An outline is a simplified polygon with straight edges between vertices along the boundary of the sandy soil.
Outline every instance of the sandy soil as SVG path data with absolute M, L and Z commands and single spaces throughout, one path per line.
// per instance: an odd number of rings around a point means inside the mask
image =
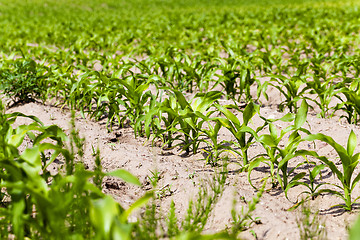
M 104 180 L 104 192 L 111 194 L 119 202 L 126 208 L 151 187 L 149 179 L 154 171 L 159 171 L 161 178 L 158 184 L 158 188 L 164 191 L 158 191 L 161 202 L 161 209 L 166 213 L 172 199 L 175 203 L 179 219 L 184 216 L 189 200 L 195 197 L 200 185 L 214 174 L 215 169 L 205 164 L 204 157 L 201 152 L 195 155 L 184 157 L 179 149 L 163 150 L 158 146 L 151 146 L 151 142 L 143 138 L 135 138 L 131 128 L 114 129 L 110 134 L 106 129 L 105 122 L 95 122 L 81 118 L 78 113 L 76 124 L 81 136 L 86 137 L 86 153 L 84 161 L 89 168 L 93 167 L 92 147 L 100 147 L 104 172 L 120 168 L 126 169 L 138 177 L 143 184 L 142 188 L 132 186 L 114 178 L 108 178 Z M 280 189 L 272 189 L 264 193 L 253 215 L 261 220 L 258 224 L 254 224 L 251 229 L 256 233 L 257 239 L 299 239 L 299 230 L 297 224 L 297 218 L 301 217 L 300 210 L 288 211 L 304 188 L 299 186 L 289 190 L 289 201 Z M 216 206 L 206 227 L 206 232 L 213 232 L 222 229 L 231 223 L 231 207 L 235 197 L 238 202 L 237 208 L 246 207 L 246 203 L 256 194 L 256 190 L 248 184 L 247 173 L 237 171 L 240 167 L 241 160 L 230 156 L 232 161 L 229 166 L 230 171 L 224 192 Z M 333 205 L 343 203 L 341 199 L 328 194 L 317 197 L 311 204 L 314 211 L 319 210 L 320 218 L 324 221 L 329 239 L 347 239 L 347 227 L 353 222 L 357 215 L 357 211 L 345 212 L 338 208 L 332 208 Z M 321 119 L 317 117 L 315 112 L 310 112 L 305 127 L 313 133 L 323 133 L 332 137 L 340 144 L 345 146 L 349 134 L 352 128 L 359 138 L 360 127 L 348 124 L 336 117 L 329 119 Z M 8 112 L 18 111 L 27 114 L 36 116 L 47 125 L 55 124 L 62 127 L 68 134 L 69 130 L 70 112 L 65 109 L 61 109 L 50 104 L 30 103 L 8 109 Z M 261 115 L 270 118 L 276 118 L 285 114 L 277 111 L 276 105 L 280 98 L 275 91 L 270 92 L 270 101 L 261 108 Z M 316 148 L 318 152 L 338 162 L 335 151 L 325 143 L 317 143 Z M 251 179 L 256 186 L 260 186 L 260 180 L 268 175 L 268 169 L 263 166 L 252 172 Z M 323 180 L 329 183 L 339 183 L 329 170 L 325 169 L 323 173 Z M 262 145 L 254 144 L 248 152 L 253 156 L 263 151 Z M 220 135 L 220 139 L 232 139 L 231 134 L 224 128 Z M 254 117 L 251 127 L 256 127 L 262 123 L 260 117 Z M 241 235 L 246 239 L 256 239 L 249 230 Z M 276 122 L 279 131 L 290 124 L 281 122 Z M 314 149 L 312 144 L 305 143 L 299 147 L 306 149 Z M 360 195 L 359 185 L 354 191 L 353 197 Z M 19 119 L 16 124 L 24 124 L 26 119 Z M 291 165 L 295 165 L 300 159 L 295 159 Z M 283 145 L 288 141 L 285 136 Z

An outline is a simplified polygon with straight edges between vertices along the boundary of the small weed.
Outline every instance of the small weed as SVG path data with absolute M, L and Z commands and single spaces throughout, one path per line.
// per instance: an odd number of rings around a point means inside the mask
M 171 196 L 174 192 L 175 191 L 171 190 L 171 185 L 169 184 L 167 184 L 165 185 L 156 191 L 155 192 L 156 197 L 159 199 L 161 199 L 165 197 Z
M 148 179 L 153 187 L 156 188 L 157 185 L 159 180 L 161 179 L 161 176 L 160 172 L 159 172 L 156 170 L 153 171 L 149 170 L 152 176 L 148 176 Z
M 323 240 L 327 239 L 327 233 L 325 225 L 325 222 L 320 218 L 319 213 L 318 211 L 314 212 L 313 211 L 310 206 L 307 202 L 306 202 L 302 204 L 300 216 L 297 218 L 297 222 L 300 233 L 300 239 L 303 240 Z
M 116 143 L 108 143 L 108 145 L 112 150 L 116 150 L 117 148 Z
M 37 97 L 44 101 L 46 98 L 47 87 L 46 84 L 46 79 L 50 73 L 49 73 L 47 67 L 38 65 L 34 60 L 21 58 L 11 62 L 9 66 L 5 69 L 0 72 L 0 77 L 1 81 L 0 86 L 0 90 L 3 90 L 5 94 L 11 98 L 16 102 L 29 102 L 34 101 Z
M 266 185 L 266 180 L 264 180 L 264 182 L 262 186 L 252 200 L 248 202 L 242 195 L 240 199 L 247 204 L 247 209 L 243 207 L 242 208 L 241 213 L 238 213 L 235 209 L 237 202 L 235 198 L 233 202 L 233 207 L 231 211 L 232 218 L 233 222 L 231 227 L 227 230 L 229 235 L 233 239 L 237 239 L 237 236 L 239 232 L 244 231 L 250 228 L 252 224 L 256 223 L 257 224 L 261 223 L 260 219 L 258 218 L 253 218 L 252 214 L 255 209 L 257 204 L 258 204 L 263 193 Z M 253 235 L 257 235 L 253 232 L 252 233 Z

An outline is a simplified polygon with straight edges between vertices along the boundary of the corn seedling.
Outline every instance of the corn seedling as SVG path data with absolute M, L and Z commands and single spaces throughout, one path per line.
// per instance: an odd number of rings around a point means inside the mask
M 359 181 L 360 179 L 360 173 L 356 174 L 353 176 L 355 168 L 358 166 L 360 153 L 354 153 L 355 149 L 357 145 L 357 139 L 355 134 L 352 130 L 349 136 L 346 149 L 334 141 L 334 139 L 330 137 L 320 133 L 307 136 L 302 140 L 312 141 L 317 140 L 322 141 L 332 146 L 337 153 L 340 159 L 342 165 L 342 169 L 338 168 L 331 160 L 324 156 L 319 156 L 316 152 L 312 151 L 303 150 L 299 151 L 299 154 L 304 155 L 308 155 L 316 158 L 323 162 L 330 169 L 340 182 L 342 184 L 333 184 L 336 188 L 341 190 L 341 191 L 329 189 L 324 189 L 321 191 L 328 192 L 334 194 L 345 201 L 345 205 L 338 205 L 351 212 L 353 203 L 360 198 L 359 196 L 353 200 L 351 195 L 353 190 Z
M 266 84 L 270 85 L 278 89 L 281 94 L 285 97 L 284 101 L 280 103 L 279 108 L 280 112 L 284 110 L 285 106 L 290 110 L 288 111 L 292 112 L 296 113 L 298 109 L 297 103 L 299 100 L 304 98 L 303 96 L 305 93 L 307 89 L 303 87 L 305 85 L 306 81 L 306 75 L 302 75 L 299 73 L 300 75 L 295 75 L 289 78 L 286 77 L 282 75 L 272 75 L 270 81 L 266 83 L 265 84 L 265 88 Z
M 241 154 L 240 154 L 243 159 L 243 165 L 245 168 L 249 163 L 248 154 L 247 152 L 250 146 L 254 141 L 254 136 L 256 136 L 256 132 L 260 131 L 264 126 L 257 128 L 256 131 L 253 130 L 247 126 L 251 119 L 255 114 L 259 112 L 259 106 L 252 102 L 249 102 L 246 106 L 242 113 L 243 115 L 243 122 L 241 123 L 237 116 L 228 109 L 230 108 L 239 109 L 235 106 L 222 106 L 218 104 L 215 105 L 218 110 L 224 115 L 224 118 L 216 118 L 220 123 L 232 133 L 236 140 L 236 145 L 240 148 Z M 249 137 L 246 136 L 249 135 Z
M 296 167 L 289 171 L 288 166 L 289 161 L 296 156 L 297 147 L 302 140 L 302 138 L 299 132 L 303 132 L 310 134 L 307 130 L 302 127 L 306 120 L 308 109 L 308 105 L 304 99 L 294 119 L 291 114 L 287 115 L 280 119 L 284 121 L 294 120 L 294 124 L 282 130 L 279 135 L 275 126 L 271 121 L 269 124 L 269 130 L 270 134 L 264 134 L 260 136 L 255 135 L 256 141 L 260 142 L 264 148 L 266 152 L 265 154 L 261 154 L 250 163 L 248 177 L 251 184 L 250 175 L 253 169 L 261 163 L 269 164 L 270 168 L 270 173 L 273 179 L 273 185 L 276 184 L 274 180 L 275 177 L 286 194 L 289 188 L 298 182 L 305 174 L 303 172 L 295 175 L 290 181 L 289 176 L 300 166 L 305 163 L 299 163 Z M 282 147 L 280 146 L 280 142 L 286 134 L 290 134 L 287 143 Z

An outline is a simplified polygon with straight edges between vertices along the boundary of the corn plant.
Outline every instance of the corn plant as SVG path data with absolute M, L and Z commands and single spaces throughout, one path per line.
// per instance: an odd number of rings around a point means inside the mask
M 68 94 L 65 98 L 65 104 L 70 105 L 70 108 L 76 110 L 74 109 L 80 110 L 82 116 L 85 117 L 85 113 L 90 112 L 93 102 L 94 95 L 96 94 L 96 90 L 97 86 L 101 84 L 95 81 L 97 74 L 92 71 L 88 71 L 84 72 L 79 70 L 76 77 L 72 77 L 67 79 L 67 83 L 65 86 L 66 90 L 65 90 Z
M 310 81 L 307 81 L 306 84 L 305 90 L 309 90 L 310 95 L 311 94 L 315 94 L 316 98 L 312 100 L 315 104 L 319 106 L 321 112 L 319 113 L 320 117 L 324 118 L 327 117 L 329 110 L 330 112 L 330 107 L 329 107 L 331 100 L 335 97 L 339 98 L 338 95 L 342 91 L 338 85 L 333 82 L 333 77 L 329 77 L 324 80 L 321 79 L 318 75 L 314 74 L 312 78 L 314 80 Z
M 220 141 L 220 143 L 218 139 L 219 133 L 219 131 L 223 126 L 222 122 L 226 121 L 226 120 L 219 117 L 210 118 L 203 115 L 199 113 L 197 113 L 197 115 L 208 123 L 207 128 L 204 128 L 200 130 L 203 134 L 205 138 L 201 140 L 207 144 L 208 148 L 207 150 L 203 150 L 207 153 L 206 160 L 206 162 L 211 165 L 214 166 L 220 158 L 220 155 L 225 151 L 232 151 L 231 145 L 232 144 L 227 141 Z
M 180 111 L 180 117 L 184 119 L 180 130 L 184 133 L 185 140 L 185 146 L 188 146 L 189 143 L 191 143 L 193 147 L 194 154 L 198 148 L 199 143 L 198 139 L 201 135 L 201 131 L 203 123 L 204 123 L 205 119 L 199 118 L 199 113 L 208 117 L 214 112 L 209 110 L 213 105 L 222 95 L 222 93 L 217 91 L 212 91 L 207 93 L 199 93 L 195 95 L 194 99 L 190 105 L 186 102 L 184 97 L 183 99 L 183 95 L 178 92 L 175 92 L 178 101 L 184 111 Z M 191 142 L 187 143 L 186 142 L 189 141 L 186 136 L 190 136 L 189 132 L 186 131 L 190 128 L 192 134 L 191 135 Z
M 92 98 L 92 104 L 95 105 L 96 103 L 96 107 L 89 109 L 89 113 L 91 118 L 98 120 L 102 119 L 103 117 L 107 117 L 107 122 L 106 124 L 109 131 L 111 130 L 116 119 L 119 125 L 123 124 L 123 119 L 121 107 L 123 103 L 122 98 L 123 100 L 123 94 L 124 90 L 123 85 L 117 83 L 117 79 L 110 78 L 98 72 L 96 72 L 97 77 L 98 81 L 94 90 Z
M 150 137 L 150 126 L 151 122 L 158 122 L 157 118 L 158 117 L 162 120 L 165 125 L 165 129 L 161 130 L 161 126 L 157 124 L 160 128 L 155 129 L 154 137 L 161 137 L 161 135 L 166 134 L 163 138 L 168 145 L 168 147 L 172 147 L 172 143 L 176 140 L 180 140 L 182 146 L 186 153 L 190 153 L 190 146 L 192 146 L 193 153 L 196 153 L 199 147 L 202 127 L 207 118 L 214 112 L 208 109 L 221 97 L 222 93 L 217 91 L 213 91 L 206 93 L 198 93 L 191 102 L 188 102 L 182 93 L 175 90 L 173 96 L 159 104 L 157 110 L 150 110 L 146 117 L 145 124 L 145 131 L 148 137 Z M 174 137 L 173 134 L 182 133 L 182 137 L 178 135 Z
M 289 183 L 288 188 L 290 188 L 297 185 L 302 185 L 304 186 L 308 189 L 300 193 L 301 194 L 307 194 L 310 199 L 313 200 L 323 191 L 319 188 L 325 185 L 327 184 L 325 183 L 316 183 L 316 178 L 320 175 L 321 177 L 321 170 L 322 170 L 327 166 L 323 164 L 318 164 L 320 165 L 315 165 L 310 171 L 310 167 L 308 171 L 309 178 L 307 183 L 307 181 L 299 182 L 301 181 L 296 181 Z M 314 163 L 307 162 L 306 164 L 310 165 L 311 164 L 316 164 Z
M 239 60 L 233 58 L 229 58 L 225 60 L 221 59 L 217 59 L 220 63 L 219 70 L 221 70 L 223 74 L 216 74 L 219 78 L 215 86 L 218 84 L 222 86 L 224 89 L 228 98 L 237 100 L 239 102 L 243 101 L 245 102 L 249 102 L 253 99 L 250 92 L 250 88 L 254 86 L 255 83 L 260 84 L 260 83 L 256 78 L 253 73 L 253 69 L 249 61 L 245 61 Z
M 332 146 L 337 153 L 340 159 L 342 165 L 342 169 L 337 167 L 334 162 L 330 160 L 324 156 L 319 156 L 316 152 L 312 151 L 302 150 L 298 154 L 311 156 L 316 158 L 323 162 L 330 169 L 340 182 L 342 184 L 333 184 L 338 190 L 326 189 L 322 190 L 333 194 L 345 201 L 345 205 L 339 205 L 348 211 L 351 211 L 353 203 L 360 198 L 359 196 L 353 200 L 351 194 L 360 179 L 360 173 L 354 175 L 354 169 L 358 166 L 360 153 L 354 153 L 355 149 L 357 145 L 357 139 L 355 134 L 352 130 L 349 136 L 346 149 L 342 146 L 334 141 L 334 139 L 329 136 L 320 133 L 307 136 L 302 140 L 312 141 L 317 140 L 322 141 Z
M 222 118 L 216 118 L 221 123 L 223 127 L 227 128 L 235 138 L 235 145 L 240 148 L 241 153 L 239 153 L 243 160 L 243 167 L 247 166 L 249 163 L 248 150 L 250 146 L 254 143 L 254 136 L 256 136 L 256 132 L 259 132 L 266 125 L 258 127 L 256 130 L 251 129 L 248 125 L 251 119 L 255 114 L 259 112 L 259 106 L 252 102 L 249 102 L 245 108 L 242 113 L 243 122 L 241 123 L 235 114 L 230 111 L 231 107 L 232 108 L 239 110 L 236 106 L 222 106 L 218 104 L 215 104 L 216 108 L 225 116 Z
M 161 139 L 164 144 L 167 144 L 167 148 L 170 149 L 173 147 L 173 142 L 181 137 L 177 134 L 176 126 L 178 123 L 178 114 L 177 112 L 178 108 L 178 104 L 175 98 L 167 98 L 162 102 L 154 102 L 154 104 L 147 113 L 144 117 L 144 122 L 145 133 L 148 139 L 152 136 L 154 141 L 156 139 Z M 164 127 L 160 124 L 163 123 Z
M 146 91 L 150 85 L 150 81 L 145 81 L 139 78 L 136 78 L 131 76 L 131 77 L 125 79 L 118 82 L 125 87 L 121 92 L 125 99 L 120 101 L 126 109 L 124 114 L 124 118 L 128 118 L 133 126 L 135 125 L 137 121 L 141 116 L 145 114 L 145 104 L 152 99 L 152 95 L 150 91 Z M 139 133 L 142 134 L 142 128 L 135 128 L 135 134 Z
M 142 64 L 141 67 L 142 69 L 146 68 L 151 75 L 159 76 L 160 80 L 158 84 L 164 87 L 168 87 L 175 90 L 190 92 L 192 93 L 195 88 L 201 91 L 208 89 L 210 80 L 211 81 L 216 69 L 216 65 L 211 63 L 203 63 L 203 58 L 199 56 L 191 57 L 177 49 L 170 47 L 166 51 L 164 56 L 153 58 L 153 63 Z M 151 70 L 148 68 L 149 64 L 153 69 Z
M 51 99 L 56 99 L 56 105 L 63 104 L 63 106 L 67 104 L 71 106 L 69 101 L 71 98 L 70 92 L 72 91 L 72 87 L 74 83 L 75 85 L 76 80 L 76 76 L 74 76 L 75 67 L 73 66 L 66 66 L 66 67 L 59 65 L 53 65 L 49 67 L 54 75 L 50 76 L 47 80 L 48 86 L 46 93 L 49 97 Z
M 255 159 L 250 163 L 248 177 L 251 184 L 250 176 L 253 169 L 261 163 L 269 164 L 270 170 L 270 174 L 273 180 L 273 185 L 276 185 L 275 178 L 286 194 L 290 187 L 296 184 L 306 173 L 302 172 L 289 179 L 292 173 L 300 166 L 305 163 L 301 163 L 289 171 L 288 166 L 289 161 L 296 156 L 297 147 L 302 140 L 302 138 L 299 132 L 303 132 L 310 135 L 310 132 L 302 127 L 306 120 L 308 109 L 308 105 L 305 100 L 303 100 L 297 114 L 294 117 L 291 113 L 278 120 L 286 121 L 290 121 L 294 120 L 294 124 L 284 129 L 278 134 L 277 130 L 274 124 L 270 121 L 268 125 L 270 134 L 254 135 L 256 141 L 261 143 L 267 153 L 261 154 L 253 158 Z M 283 147 L 280 146 L 280 142 L 286 134 L 289 134 L 288 141 Z
M 275 51 L 273 50 L 269 51 L 269 49 L 265 49 L 267 50 L 264 52 L 260 51 L 258 57 L 261 61 L 259 65 L 260 69 L 264 71 L 265 74 L 272 72 L 274 69 L 272 68 L 276 67 L 278 69 L 276 69 L 280 74 L 282 71 L 282 67 L 283 59 L 282 59 L 280 51 L 275 49 Z M 264 47 L 266 48 L 269 48 L 268 47 L 267 43 Z M 263 38 L 265 37 L 261 35 L 259 37 Z
M 278 89 L 281 94 L 286 98 L 279 105 L 279 110 L 282 111 L 285 109 L 285 105 L 291 113 L 292 112 L 296 113 L 298 108 L 297 103 L 299 100 L 304 98 L 304 94 L 308 90 L 302 86 L 305 86 L 307 76 L 302 74 L 302 72 L 297 73 L 299 74 L 288 78 L 282 75 L 271 75 L 271 80 L 265 83 L 262 90 L 264 92 L 266 92 L 267 85 L 270 85 Z M 265 94 L 266 98 L 268 96 Z
M 342 99 L 342 103 L 338 104 L 335 109 L 340 109 L 344 111 L 346 115 L 342 115 L 342 117 L 347 119 L 348 123 L 358 123 L 360 119 L 360 103 L 359 105 L 360 97 L 360 82 L 357 80 L 353 80 L 349 87 L 346 86 L 340 89 L 339 91 L 345 95 L 347 101 L 343 100 Z

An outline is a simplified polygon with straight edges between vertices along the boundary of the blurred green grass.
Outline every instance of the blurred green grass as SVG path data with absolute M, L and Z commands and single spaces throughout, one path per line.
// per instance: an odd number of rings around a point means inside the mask
M 357 6 L 359 1 L 348 0 L 340 2 L 333 0 L 230 0 L 133 0 L 129 1 L 121 0 L 13 0 L 0 0 L 0 51 L 10 52 L 29 43 L 42 43 L 66 48 L 80 39 L 95 39 L 97 44 L 103 49 L 107 46 L 102 42 L 110 42 L 119 39 L 119 44 L 137 41 L 141 38 L 150 38 L 155 35 L 160 36 L 153 39 L 155 41 L 169 37 L 168 42 L 170 46 L 183 47 L 177 38 L 177 34 L 174 30 L 188 31 L 191 36 L 192 31 L 197 31 L 202 28 L 213 28 L 222 25 L 228 34 L 240 30 L 241 24 L 268 25 L 269 18 L 275 24 L 283 24 L 287 18 L 309 18 L 309 10 L 328 7 L 340 12 L 349 5 Z M 321 15 L 319 10 L 314 16 Z M 334 12 L 335 17 L 339 16 Z

